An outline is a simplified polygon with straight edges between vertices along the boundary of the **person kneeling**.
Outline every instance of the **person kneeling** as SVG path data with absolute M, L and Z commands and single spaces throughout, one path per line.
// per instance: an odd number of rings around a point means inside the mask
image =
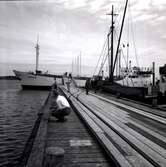
M 71 109 L 69 104 L 67 100 L 64 96 L 58 94 L 57 90 L 55 88 L 53 92 L 55 100 L 55 101 L 54 105 L 57 105 L 55 106 L 50 107 L 52 108 L 52 116 L 56 117 L 58 120 L 63 122 L 65 119 L 63 118 L 71 113 Z

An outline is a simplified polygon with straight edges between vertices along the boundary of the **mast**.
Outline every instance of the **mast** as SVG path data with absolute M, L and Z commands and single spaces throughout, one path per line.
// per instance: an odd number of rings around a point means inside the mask
M 113 57 L 114 51 L 114 47 L 113 43 L 114 39 L 114 16 L 117 14 L 114 14 L 114 7 L 112 4 L 112 10 L 111 14 L 107 14 L 109 15 L 113 16 L 112 17 L 110 30 L 112 31 L 110 32 L 109 32 L 107 36 L 108 40 L 108 56 L 109 70 L 109 78 L 110 82 L 113 82 L 113 65 L 114 55 Z M 109 49 L 110 41 L 110 37 L 109 39 L 110 35 L 111 34 L 111 55 L 109 54 L 110 52 L 110 47 Z
M 114 19 L 113 21 L 114 13 L 114 8 L 112 4 L 112 18 L 111 31 L 111 72 L 110 81 L 113 82 L 113 52 L 114 54 L 113 49 L 114 49 L 113 46 L 114 46 L 113 43 L 113 39 L 114 35 L 113 37 L 114 29 Z
M 126 0 L 124 12 L 123 16 L 122 23 L 120 31 L 120 35 L 119 36 L 117 48 L 114 62 L 113 69 L 113 73 L 115 68 L 117 57 L 118 57 L 118 53 L 121 39 L 123 28 L 125 17 L 128 3 L 128 0 Z
M 77 55 L 77 75 L 79 78 L 79 55 Z
M 108 70 L 109 74 L 109 78 L 111 78 L 111 70 L 110 63 L 111 65 L 110 60 L 110 53 L 109 55 L 110 47 L 109 49 L 110 42 L 109 41 L 110 31 L 107 36 L 107 40 L 108 52 L 108 68 L 109 72 Z M 101 66 L 102 66 L 102 65 L 101 64 Z M 99 72 L 100 74 L 100 71 Z
M 81 51 L 80 53 L 80 77 L 81 75 Z
M 35 48 L 36 50 L 36 73 L 37 75 L 39 61 L 39 46 L 38 41 L 39 43 L 39 36 L 37 36 L 37 43 Z
M 75 76 L 77 76 L 77 57 L 75 55 Z
M 74 63 L 72 59 L 72 72 L 71 72 L 73 76 L 73 72 L 74 70 L 73 71 L 74 67 Z

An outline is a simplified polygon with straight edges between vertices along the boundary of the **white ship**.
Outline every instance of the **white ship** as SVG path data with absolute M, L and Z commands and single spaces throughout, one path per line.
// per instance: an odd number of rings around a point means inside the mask
M 153 71 L 152 73 L 152 68 L 148 67 L 148 68 L 145 67 L 144 69 L 142 66 L 142 68 L 134 66 L 135 67 L 131 67 L 131 64 L 129 68 L 128 70 L 128 68 L 124 68 L 120 69 L 122 71 L 120 72 L 122 76 L 120 77 L 123 78 L 116 81 L 115 82 L 124 86 L 137 87 L 148 87 L 151 83 L 152 85 L 152 77 Z M 131 63 L 131 61 L 129 62 Z
M 42 89 L 46 90 L 51 88 L 55 81 L 53 77 L 50 77 L 42 74 L 42 72 L 38 70 L 39 54 L 39 48 L 38 39 L 37 42 L 35 49 L 36 47 L 36 69 L 35 73 L 29 72 L 23 72 L 15 70 L 12 71 L 15 73 L 16 77 L 18 77 L 20 80 L 21 85 L 23 89 L 33 89 L 37 90 L 38 89 Z

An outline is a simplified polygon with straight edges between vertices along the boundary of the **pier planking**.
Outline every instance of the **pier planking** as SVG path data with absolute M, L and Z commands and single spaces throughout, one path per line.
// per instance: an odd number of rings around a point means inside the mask
M 123 104 L 112 101 L 110 102 L 109 100 L 92 96 L 90 95 L 87 96 L 84 91 L 79 91 L 74 88 L 71 88 L 71 95 L 69 96 L 72 100 L 72 102 L 74 97 L 79 101 L 86 106 L 89 106 L 86 108 L 90 108 L 90 113 L 93 112 L 101 118 L 108 126 L 113 127 L 114 130 L 118 131 L 118 135 L 120 132 L 125 139 L 127 141 L 135 148 L 136 145 L 138 151 L 151 162 L 154 166 L 160 164 L 160 166 L 165 166 L 166 160 L 165 158 L 164 147 L 162 148 L 160 147 L 158 142 L 159 142 L 161 138 L 164 142 L 164 135 L 162 135 L 158 132 L 157 134 L 154 130 L 153 133 L 151 133 L 152 129 L 151 130 L 152 123 L 159 127 L 161 126 L 165 129 L 165 122 L 163 117 L 151 114 L 151 112 L 146 111 L 147 109 L 143 111 L 142 107 L 141 110 L 134 108 L 135 107 L 126 106 Z M 145 127 L 147 132 L 150 133 L 149 136 L 144 136 L 144 133 L 141 129 L 141 133 L 135 129 L 131 127 L 127 127 L 128 123 L 132 121 L 132 123 L 136 121 L 138 125 L 140 122 L 140 116 L 143 117 L 147 117 L 145 121 L 147 125 Z M 96 120 L 92 113 L 93 119 L 96 123 Z M 123 105 L 123 108 L 118 107 Z M 124 109 L 129 107 L 129 110 Z M 139 120 L 134 120 L 137 118 Z M 114 123 L 115 119 L 117 121 Z M 98 124 L 101 126 L 101 123 Z M 142 125 L 143 129 L 145 128 Z M 154 135 L 155 137 L 151 136 Z M 71 97 L 74 96 L 73 98 Z M 159 139 L 158 137 L 159 134 Z
M 93 137 L 90 133 L 86 126 L 83 124 L 73 109 L 71 115 L 67 117 L 67 121 L 63 122 L 57 122 L 55 118 L 51 117 L 48 122 L 47 137 L 46 143 L 46 147 L 62 147 L 65 151 L 63 167 L 71 167 L 73 166 L 78 167 L 76 166 L 83 167 L 89 166 L 93 167 L 94 166 L 111 167 L 111 163 L 112 163 L 104 151 L 99 145 L 99 144 Z M 71 144 L 71 140 L 78 141 L 75 145 Z M 90 142 L 85 142 L 85 141 L 89 141 Z
M 92 166 L 98 165 L 105 166 L 110 166 L 109 161 L 105 156 L 102 149 L 99 147 L 97 143 L 89 133 L 85 126 L 82 124 L 74 112 L 73 110 L 71 114 L 68 118 L 66 122 L 56 122 L 56 120 L 52 120 L 48 122 L 48 131 L 47 142 L 46 146 L 49 147 L 62 147 L 65 151 L 64 166 Z M 91 145 L 86 146 L 86 144 L 82 146 L 80 143 L 80 146 L 71 146 L 70 140 L 76 140 L 80 141 L 83 140 L 87 140 L 91 142 Z
M 95 122 L 92 122 L 91 119 L 84 110 L 84 109 L 77 104 L 77 99 L 83 98 L 82 101 L 86 101 L 89 105 L 87 106 L 94 108 L 97 115 L 101 113 L 98 113 L 103 110 L 103 104 L 97 104 L 97 106 L 92 103 L 91 98 L 97 99 L 91 96 L 86 96 L 85 93 L 81 92 L 77 90 L 73 90 L 74 95 L 76 98 L 72 99 L 72 96 L 66 92 L 67 97 L 69 97 L 74 102 L 82 116 L 78 116 L 78 112 L 75 113 L 75 107 L 69 117 L 68 115 L 67 121 L 63 122 L 57 122 L 55 118 L 50 117 L 49 109 L 49 105 L 47 104 L 45 109 L 47 114 L 41 119 L 46 123 L 40 125 L 39 131 L 33 147 L 28 166 L 41 166 L 44 154 L 45 147 L 62 147 L 65 151 L 63 166 L 65 167 L 69 166 L 78 166 L 82 167 L 91 166 L 101 166 L 105 167 L 110 166 L 115 166 L 115 162 L 112 161 L 106 154 L 89 130 L 88 128 L 89 124 L 94 130 L 96 134 L 98 134 L 100 140 L 107 145 L 110 146 L 110 141 L 107 141 L 107 137 L 105 135 L 103 131 L 100 127 L 96 126 Z M 128 140 L 132 140 L 139 148 L 143 150 L 142 146 L 145 146 L 143 141 L 141 142 L 132 137 L 137 136 L 140 138 L 138 133 L 129 128 L 132 127 L 123 126 L 124 130 L 127 127 L 126 131 L 121 129 L 121 123 L 127 124 L 129 118 L 122 119 L 118 118 L 116 123 L 119 124 L 118 127 L 110 120 L 116 116 L 116 112 L 112 112 L 109 119 L 104 116 L 105 114 L 100 116 L 105 120 L 106 120 L 107 124 L 114 125 L 116 130 L 123 130 L 122 134 L 125 134 L 128 138 Z M 154 152 L 149 148 L 152 147 L 156 147 L 158 150 L 160 147 L 153 145 L 146 138 L 147 143 L 151 146 L 148 148 L 146 148 L 148 152 L 152 159 L 158 159 L 162 167 L 164 161 L 161 157 Z M 114 139 L 115 135 L 109 130 L 109 136 Z M 132 134 L 136 134 L 133 136 L 129 136 L 129 129 Z M 83 118 L 88 125 L 82 122 Z M 155 136 L 158 134 L 154 132 L 155 133 L 150 133 Z M 150 129 L 146 128 L 146 131 L 150 132 Z M 158 137 L 163 140 L 163 136 Z M 96 120 L 94 117 L 92 114 L 92 118 Z M 105 112 L 108 114 L 109 118 L 109 112 Z M 117 110 L 121 110 L 118 107 Z M 121 112 L 121 113 L 123 117 L 123 112 Z M 135 122 L 131 120 L 131 123 Z M 120 139 L 118 143 L 121 143 Z M 134 158 L 131 156 L 131 160 Z M 114 104 L 112 107 L 115 108 Z M 105 129 L 109 128 L 104 127 Z M 112 151 L 112 148 L 109 149 Z
M 63 167 L 89 167 L 89 166 L 93 167 L 100 166 L 105 167 L 109 167 L 114 166 L 110 159 L 108 157 L 106 153 L 93 136 L 77 115 L 73 109 L 70 116 L 68 116 L 67 121 L 63 122 L 57 122 L 56 118 L 52 117 L 49 110 L 50 104 L 52 98 L 50 94 L 50 97 L 41 112 L 42 117 L 38 131 L 33 145 L 32 150 L 27 163 L 26 166 L 31 167 L 37 166 L 39 167 L 43 167 L 43 163 L 45 152 L 46 147 L 60 147 L 64 149 L 65 153 L 64 158 Z

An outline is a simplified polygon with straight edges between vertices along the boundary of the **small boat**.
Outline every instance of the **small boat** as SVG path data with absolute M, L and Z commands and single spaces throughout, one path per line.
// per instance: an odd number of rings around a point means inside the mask
M 14 70 L 13 71 L 16 76 L 17 77 L 19 78 L 21 85 L 23 89 L 27 89 L 42 90 L 47 90 L 51 89 L 51 88 L 55 81 L 53 77 L 50 77 L 45 75 L 40 71 L 38 70 L 39 54 L 39 48 L 38 39 L 37 42 L 35 49 L 36 47 L 36 69 L 35 73 L 33 72 L 25 72 Z

